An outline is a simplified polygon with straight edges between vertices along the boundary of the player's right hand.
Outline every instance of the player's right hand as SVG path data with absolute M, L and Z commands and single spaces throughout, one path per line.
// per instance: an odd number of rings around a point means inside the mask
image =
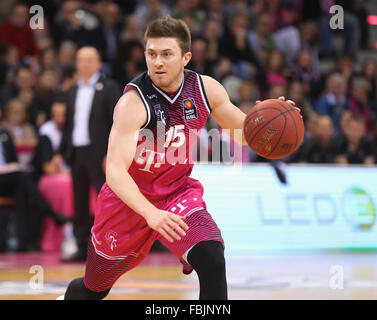
M 158 232 L 166 239 L 170 242 L 174 242 L 174 239 L 181 240 L 181 236 L 185 236 L 188 229 L 187 225 L 184 221 L 185 217 L 163 210 L 158 210 L 150 214 L 146 219 L 147 223 L 150 228 Z

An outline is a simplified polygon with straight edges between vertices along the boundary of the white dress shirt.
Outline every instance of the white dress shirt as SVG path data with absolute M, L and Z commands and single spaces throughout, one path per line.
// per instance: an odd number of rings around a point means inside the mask
M 72 143 L 74 147 L 79 147 L 86 146 L 90 145 L 89 126 L 89 121 L 91 109 L 96 88 L 96 84 L 100 76 L 98 72 L 91 77 L 87 83 L 81 80 L 78 81 L 78 86 L 75 104 L 74 115 L 73 131 L 72 138 Z
M 58 151 L 61 142 L 62 136 L 62 131 L 58 128 L 56 124 L 53 120 L 49 120 L 40 127 L 39 132 L 39 133 L 42 137 L 43 135 L 48 137 L 52 145 L 53 151 L 56 152 Z

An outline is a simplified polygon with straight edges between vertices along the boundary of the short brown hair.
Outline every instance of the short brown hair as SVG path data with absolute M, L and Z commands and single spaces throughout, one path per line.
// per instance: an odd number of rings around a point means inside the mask
M 191 47 L 191 36 L 190 31 L 187 25 L 183 20 L 179 19 L 175 19 L 170 16 L 165 16 L 167 17 L 160 18 L 149 23 L 146 29 L 144 36 L 144 40 L 145 46 L 148 38 L 154 38 L 167 37 L 176 38 L 179 45 L 182 51 L 182 54 L 189 52 Z

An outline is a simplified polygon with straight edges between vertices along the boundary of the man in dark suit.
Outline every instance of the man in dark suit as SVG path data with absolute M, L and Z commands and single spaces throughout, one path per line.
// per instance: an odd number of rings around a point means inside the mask
M 112 80 L 100 75 L 101 61 L 100 54 L 95 48 L 86 46 L 78 50 L 76 58 L 76 65 L 78 81 L 67 93 L 67 118 L 60 149 L 66 162 L 71 168 L 74 196 L 74 233 L 77 243 L 78 251 L 70 257 L 62 260 L 67 262 L 76 261 L 85 261 L 90 231 L 93 221 L 89 212 L 89 205 L 90 185 L 94 186 L 98 193 L 106 179 L 104 170 L 106 157 L 108 138 L 112 124 L 114 106 L 121 95 L 120 87 Z

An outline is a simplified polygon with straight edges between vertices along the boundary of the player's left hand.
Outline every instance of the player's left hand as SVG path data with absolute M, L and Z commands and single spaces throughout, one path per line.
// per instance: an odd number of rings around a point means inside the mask
M 283 96 L 279 96 L 281 97 L 277 98 L 283 101 L 285 101 L 295 107 L 296 111 L 298 111 L 302 119 L 301 111 L 302 110 L 294 105 L 296 105 L 294 101 L 290 100 L 285 100 L 285 97 Z
M 283 96 L 281 96 L 277 99 L 281 99 L 279 100 L 285 101 L 295 107 L 296 111 L 298 111 L 302 119 L 301 111 L 302 110 L 294 105 L 296 105 L 294 101 L 290 100 L 285 100 L 285 97 Z M 261 103 L 261 100 L 257 100 L 256 103 L 257 105 L 260 101 Z

